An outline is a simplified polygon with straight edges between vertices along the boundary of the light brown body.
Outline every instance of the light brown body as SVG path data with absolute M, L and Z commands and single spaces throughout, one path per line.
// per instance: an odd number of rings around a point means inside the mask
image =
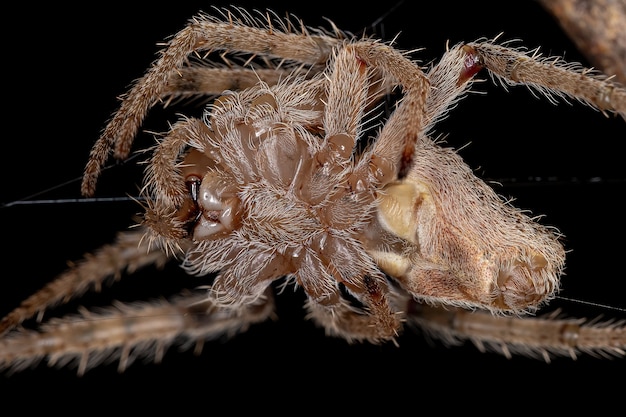
M 159 100 L 189 95 L 222 95 L 208 108 L 205 120 L 186 118 L 179 121 L 153 148 L 143 191 L 146 213 L 140 229 L 122 234 L 118 242 L 72 269 L 18 307 L 2 321 L 2 331 L 9 332 L 0 343 L 0 364 L 17 369 L 45 356 L 51 362 L 78 357 L 80 373 L 110 354 L 118 354 L 123 369 L 134 351 L 160 357 L 166 346 L 184 337 L 196 342 L 241 330 L 271 315 L 273 282 L 286 278 L 306 292 L 309 316 L 335 336 L 378 343 L 394 339 L 409 321 L 450 339 L 467 338 L 502 351 L 538 354 L 548 359 L 551 353 L 574 356 L 580 351 L 623 355 L 626 338 L 623 324 L 585 326 L 581 321 L 532 319 L 517 317 L 533 312 L 556 294 L 566 255 L 557 232 L 509 205 L 475 175 L 453 150 L 443 148 L 427 136 L 430 129 L 468 89 L 475 74 L 484 68 L 507 83 L 524 83 L 547 95 L 574 97 L 601 110 L 626 117 L 626 90 L 604 77 L 489 42 L 452 46 L 436 66 L 424 71 L 401 52 L 379 41 L 348 39 L 340 32 L 328 33 L 303 27 L 289 31 L 285 22 L 247 23 L 225 10 L 221 18 L 201 14 L 171 40 L 158 61 L 132 89 L 94 147 L 84 176 L 83 193 L 93 195 L 97 178 L 111 151 L 120 159 L 128 157 L 134 137 L 148 110 Z M 191 275 L 214 276 L 206 292 L 160 304 L 121 307 L 102 314 L 101 320 L 83 320 L 92 313 L 43 326 L 43 333 L 10 331 L 25 319 L 124 270 L 177 258 Z M 374 136 L 371 146 L 364 147 L 376 104 L 396 88 L 403 97 Z M 250 60 L 226 68 L 198 63 L 188 56 L 223 51 L 250 53 Z M 485 312 L 466 315 L 460 309 L 478 309 Z

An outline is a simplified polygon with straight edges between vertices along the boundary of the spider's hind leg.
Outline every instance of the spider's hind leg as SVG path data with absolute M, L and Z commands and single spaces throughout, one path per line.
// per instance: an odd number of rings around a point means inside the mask
M 444 308 L 411 302 L 407 319 L 408 324 L 417 327 L 428 335 L 441 340 L 448 345 L 457 345 L 470 340 L 481 352 L 493 351 L 510 358 L 513 354 L 541 358 L 549 363 L 553 357 L 565 356 L 575 359 L 582 354 L 605 357 L 624 357 L 626 353 L 626 321 L 607 321 L 562 317 L 558 311 L 548 314 L 534 317 L 498 316 L 483 310 L 470 311 L 448 306 Z

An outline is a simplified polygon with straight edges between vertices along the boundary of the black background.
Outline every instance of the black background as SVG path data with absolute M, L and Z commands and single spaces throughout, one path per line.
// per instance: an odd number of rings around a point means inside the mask
M 347 345 L 344 341 L 325 337 L 323 330 L 304 320 L 301 294 L 288 292 L 278 299 L 278 321 L 263 323 L 225 344 L 208 344 L 200 357 L 172 348 L 161 365 L 137 363 L 119 375 L 114 364 L 100 367 L 79 378 L 72 369 L 35 368 L 9 377 L 0 374 L 0 402 L 5 404 L 20 395 L 32 399 L 19 407 L 40 407 L 66 414 L 114 411 L 129 407 L 142 413 L 174 407 L 178 415 L 196 410 L 209 416 L 224 408 L 229 412 L 374 411 L 423 413 L 431 406 L 440 411 L 495 412 L 555 410 L 588 401 L 599 411 L 622 402 L 626 367 L 624 359 L 602 360 L 586 357 L 554 360 L 550 365 L 533 359 L 479 353 L 473 346 L 450 348 L 426 341 L 420 333 L 405 333 L 398 346 Z M 79 198 L 79 181 L 88 153 L 130 82 L 143 74 L 156 55 L 156 43 L 181 29 L 195 12 L 228 3 L 190 1 L 127 6 L 108 3 L 70 6 L 21 4 L 3 15 L 17 27 L 4 34 L 4 100 L 1 203 L 7 203 L 71 181 L 36 198 Z M 454 146 L 482 178 L 507 180 L 499 191 L 561 230 L 570 253 L 561 295 L 622 309 L 595 308 L 557 299 L 549 310 L 559 307 L 576 315 L 625 318 L 623 255 L 625 231 L 622 197 L 626 172 L 623 162 L 626 124 L 577 104 L 556 106 L 533 96 L 521 86 L 507 93 L 490 82 L 475 85 L 488 95 L 469 95 L 435 130 Z M 252 3 L 255 8 L 269 7 L 280 15 L 290 11 L 311 26 L 325 25 L 324 16 L 343 29 L 359 34 L 364 28 L 388 40 L 399 34 L 396 45 L 403 49 L 425 48 L 415 55 L 425 64 L 440 57 L 446 44 L 503 34 L 503 39 L 520 39 L 529 47 L 541 46 L 544 54 L 564 55 L 568 60 L 586 62 L 551 17 L 533 2 L 432 2 L 423 10 L 404 1 L 396 10 L 393 2 L 338 6 L 339 2 L 264 2 Z M 0 283 L 0 315 L 4 314 L 85 253 L 112 239 L 116 231 L 126 229 L 139 208 L 131 202 L 21 205 L 1 208 L 4 266 Z M 91 305 L 117 299 L 128 301 L 156 296 L 199 283 L 173 265 L 160 272 L 149 269 L 114 286 L 103 295 L 82 297 L 80 304 Z M 99 183 L 98 197 L 135 194 L 142 172 L 131 164 L 107 170 Z M 167 126 L 158 108 L 149 115 L 147 129 L 162 130 Z M 138 146 L 150 144 L 148 134 Z

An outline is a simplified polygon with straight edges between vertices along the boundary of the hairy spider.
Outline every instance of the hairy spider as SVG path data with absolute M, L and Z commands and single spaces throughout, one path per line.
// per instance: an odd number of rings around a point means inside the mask
M 134 84 L 92 150 L 82 184 L 83 195 L 93 195 L 100 172 L 110 155 L 125 160 L 148 111 L 156 104 L 194 96 L 216 97 L 202 118 L 182 117 L 152 148 L 141 195 L 145 213 L 136 230 L 120 233 L 119 239 L 74 266 L 8 314 L 0 324 L 0 365 L 18 371 L 43 359 L 53 366 L 76 362 L 79 374 L 107 359 L 118 358 L 122 370 L 137 356 L 153 356 L 158 361 L 173 342 L 200 348 L 205 340 L 239 332 L 272 316 L 274 283 L 303 288 L 308 316 L 331 334 L 350 341 L 393 342 L 409 322 L 451 343 L 466 339 L 504 354 L 518 353 L 550 359 L 551 355 L 575 356 L 582 352 L 610 356 L 625 355 L 626 327 L 621 323 L 529 316 L 556 295 L 566 259 L 559 232 L 518 210 L 477 177 L 455 152 L 428 137 L 433 127 L 469 89 L 476 74 L 484 69 L 504 85 L 525 84 L 551 99 L 569 96 L 597 109 L 626 118 L 626 89 L 603 76 L 575 65 L 485 40 L 450 47 L 437 64 L 424 70 L 407 53 L 379 40 L 355 37 L 332 26 L 330 30 L 307 27 L 297 20 L 233 8 L 198 15 L 169 41 L 154 65 Z M 19 329 L 20 323 L 93 287 L 97 289 L 107 278 L 151 264 L 160 264 L 177 259 L 189 274 L 207 277 L 206 285 L 172 300 L 129 305 L 48 321 L 38 330 Z M 381 101 L 397 97 L 393 112 L 386 118 L 379 115 Z

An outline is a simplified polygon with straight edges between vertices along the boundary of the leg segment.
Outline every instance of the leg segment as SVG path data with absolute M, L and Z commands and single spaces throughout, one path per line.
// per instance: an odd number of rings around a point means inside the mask
M 361 311 L 353 306 L 343 299 L 331 305 L 323 305 L 310 299 L 305 306 L 309 312 L 307 319 L 311 319 L 326 330 L 327 334 L 345 339 L 349 342 L 358 341 L 368 341 L 372 343 L 379 343 L 392 340 L 399 335 L 402 314 L 393 310 L 389 304 L 389 300 L 380 288 L 372 288 L 372 293 L 366 296 L 368 303 L 367 310 Z
M 401 178 L 405 176 L 413 162 L 415 145 L 418 141 L 424 126 L 424 112 L 428 88 L 428 80 L 419 67 L 400 52 L 386 45 L 374 42 L 359 42 L 353 46 L 359 58 L 369 65 L 373 66 L 398 82 L 404 88 L 404 96 L 401 102 L 387 121 L 375 143 L 373 153 L 381 161 L 380 166 L 390 164 L 393 172 L 397 173 L 397 177 Z M 385 181 L 392 181 L 395 177 L 389 176 Z M 368 164 L 373 161 L 366 161 Z
M 154 264 L 161 266 L 168 260 L 168 256 L 163 252 L 155 248 L 150 249 L 146 242 L 142 242 L 145 231 L 138 231 L 130 233 L 120 233 L 115 244 L 104 246 L 92 255 L 86 257 L 84 261 L 62 274 L 56 279 L 28 298 L 18 307 L 4 317 L 0 323 L 0 335 L 4 334 L 27 319 L 37 314 L 42 314 L 47 308 L 81 295 L 92 287 L 99 291 L 104 281 L 112 277 L 117 279 L 124 270 L 131 272 L 144 266 Z
M 167 90 L 168 82 L 187 61 L 192 53 L 220 51 L 249 53 L 253 56 L 257 55 L 310 65 L 325 63 L 328 59 L 333 48 L 340 42 L 338 33 L 333 37 L 323 34 L 309 34 L 306 28 L 302 28 L 302 33 L 291 33 L 291 28 L 282 23 L 285 31 L 275 30 L 270 23 L 264 24 L 247 15 L 240 20 L 235 18 L 229 13 L 227 22 L 207 15 L 201 15 L 191 20 L 187 26 L 173 37 L 152 67 L 134 86 L 125 97 L 120 108 L 106 127 L 101 136 L 92 149 L 89 162 L 86 167 L 81 189 L 84 195 L 93 195 L 99 173 L 113 148 L 116 159 L 123 159 L 127 157 L 137 131 L 149 109 L 156 104 Z M 248 26 L 254 21 L 259 27 Z
M 0 367 L 18 371 L 37 364 L 40 360 L 45 359 L 49 366 L 62 366 L 72 363 L 77 365 L 78 374 L 82 375 L 87 369 L 114 358 L 119 358 L 119 370 L 123 371 L 137 357 L 154 357 L 155 362 L 159 362 L 170 345 L 177 343 L 187 347 L 195 344 L 195 352 L 199 354 L 204 341 L 224 336 L 231 336 L 246 329 L 250 324 L 266 320 L 273 313 L 273 297 L 269 292 L 254 303 L 238 309 L 218 308 L 210 304 L 204 292 L 200 296 L 184 297 L 172 302 L 162 301 L 151 303 L 127 305 L 120 304 L 99 313 L 84 311 L 81 315 L 53 320 L 43 326 L 40 331 L 18 331 L 0 340 Z
M 567 356 L 574 359 L 582 353 L 605 357 L 622 357 L 626 355 L 626 322 L 615 322 L 559 317 L 558 312 L 540 317 L 500 317 L 484 311 L 470 311 L 451 307 L 442 308 L 413 304 L 407 319 L 408 323 L 416 326 L 427 334 L 439 339 L 450 345 L 456 345 L 468 340 L 472 342 L 481 352 L 494 351 L 510 358 L 514 354 L 543 358 L 547 363 L 555 356 Z
M 194 66 L 180 68 L 171 74 L 167 83 L 164 87 L 161 98 L 166 100 L 166 104 L 179 99 L 192 98 L 203 96 L 209 97 L 221 95 L 225 91 L 230 90 L 235 91 L 252 87 L 261 81 L 270 85 L 274 85 L 297 70 L 285 69 L 249 69 L 236 67 L 220 68 L 205 67 L 201 63 Z
M 501 80 L 504 84 L 515 85 L 521 84 L 536 89 L 549 99 L 553 99 L 553 95 L 571 97 L 602 111 L 617 113 L 626 120 L 626 89 L 619 85 L 607 81 L 606 77 L 593 74 L 591 70 L 577 69 L 570 64 L 562 64 L 559 58 L 541 58 L 535 55 L 531 56 L 517 50 L 489 43 L 470 43 L 463 48 L 469 56 L 474 57 L 476 65 L 486 68 L 492 75 Z
M 568 35 L 578 46 L 578 50 L 585 54 L 591 63 L 608 75 L 615 75 L 615 79 L 622 84 L 626 85 L 626 35 L 626 3 L 622 0 L 595 0 L 590 2 L 583 0 L 540 0 L 539 3 L 555 17 Z

